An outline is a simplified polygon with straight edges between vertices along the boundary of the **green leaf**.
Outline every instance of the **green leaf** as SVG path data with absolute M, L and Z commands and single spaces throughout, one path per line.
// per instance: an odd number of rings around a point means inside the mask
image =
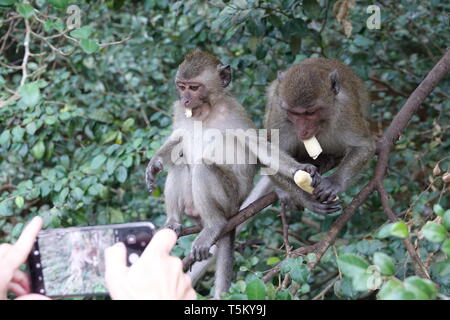
M 58 118 L 55 116 L 52 115 L 50 116 L 45 117 L 45 123 L 49 125 L 52 125 L 58 122 Z
M 357 291 L 366 291 L 370 288 L 368 288 L 368 284 L 371 279 L 372 275 L 368 273 L 365 272 L 365 273 L 358 274 L 352 277 L 352 282 L 353 288 Z
M 441 251 L 443 251 L 446 255 L 450 257 L 450 240 L 448 237 L 443 243 L 441 247 Z
M 105 155 L 101 154 L 99 155 L 97 155 L 92 161 L 90 167 L 92 170 L 96 170 L 100 168 L 106 160 L 107 159 Z
M 264 282 L 260 279 L 254 279 L 247 284 L 246 293 L 248 297 L 249 300 L 261 300 L 265 299 L 266 295 L 266 288 Z
M 85 53 L 90 54 L 97 52 L 100 48 L 100 47 L 96 41 L 89 39 L 81 39 L 80 43 L 81 47 Z
M 117 136 L 118 132 L 116 131 L 110 131 L 108 132 L 102 136 L 102 142 L 106 144 L 111 142 L 115 140 Z
M 116 174 L 116 178 L 120 183 L 124 183 L 126 181 L 127 177 L 127 169 L 123 166 L 121 166 L 117 168 L 115 172 Z
M 300 283 L 305 283 L 307 282 L 310 275 L 310 273 L 307 266 L 303 264 L 303 259 L 301 258 L 289 258 L 285 260 L 284 260 L 282 264 L 281 269 L 282 274 L 286 274 L 289 273 L 292 279 L 297 282 Z
M 449 231 L 450 231 L 450 209 L 449 209 L 447 210 L 446 210 L 443 216 L 443 220 L 442 222 L 445 228 Z
M 87 116 L 91 119 L 101 122 L 108 123 L 112 123 L 114 119 L 113 118 L 111 114 L 105 109 L 96 109 L 96 110 L 88 114 Z
M 297 263 L 294 268 L 292 268 L 289 274 L 291 275 L 292 280 L 293 280 L 299 283 L 306 283 L 310 274 L 307 265 L 301 263 Z
M 40 98 L 40 91 L 37 82 L 32 82 L 30 83 L 25 84 L 19 89 L 19 93 L 21 97 L 21 101 L 27 106 L 30 107 L 34 106 L 39 102 Z
M 109 211 L 110 215 L 110 219 L 111 223 L 121 223 L 125 222 L 125 220 L 121 211 L 117 209 L 113 208 L 110 208 Z
M 409 235 L 408 227 L 404 221 L 399 221 L 394 223 L 393 223 L 390 233 L 391 235 L 403 239 L 408 237 Z
M 434 300 L 437 295 L 437 289 L 432 281 L 415 276 L 411 276 L 404 280 L 404 285 L 406 290 L 413 293 L 416 299 L 425 300 Z
M 378 298 L 382 300 L 411 300 L 415 297 L 413 293 L 405 290 L 402 283 L 398 281 L 392 280 L 388 280 L 383 286 L 378 293 Z
M 18 126 L 17 126 L 12 129 L 13 142 L 23 142 L 23 138 L 25 133 L 25 131 L 22 127 Z
M 10 199 L 7 199 L 0 202 L 0 216 L 6 217 L 8 216 L 12 216 L 13 214 L 12 208 L 11 207 L 11 203 Z
M 281 290 L 276 293 L 276 300 L 292 300 L 291 294 L 290 294 L 288 290 Z
M 92 33 L 93 31 L 91 27 L 89 26 L 85 26 L 78 29 L 76 29 L 70 32 L 70 35 L 75 38 L 80 39 L 88 39 Z
M 337 260 L 339 268 L 343 274 L 349 277 L 354 277 L 358 275 L 364 274 L 369 265 L 365 260 L 358 256 L 353 254 L 344 254 L 346 255 L 341 255 Z
M 64 9 L 69 5 L 70 1 L 71 0 L 48 0 L 50 4 L 57 8 L 62 9 Z
M 24 204 L 25 201 L 23 197 L 19 195 L 20 196 L 16 196 L 15 201 L 16 206 L 20 209 L 21 208 L 25 205 Z
M 269 265 L 273 265 L 279 263 L 281 261 L 280 258 L 276 257 L 269 257 L 271 258 L 267 259 L 266 264 Z
M 14 227 L 11 232 L 11 236 L 15 238 L 18 238 L 22 232 L 24 225 L 24 223 L 17 223 Z
M 27 124 L 26 128 L 25 128 L 27 133 L 30 135 L 34 135 L 34 133 L 35 133 L 37 129 L 36 122 L 29 122 L 31 123 Z
M 374 42 L 370 39 L 363 36 L 359 34 L 357 34 L 354 39 L 354 44 L 357 46 L 365 48 L 371 46 L 373 43 Z
M 10 142 L 11 138 L 11 133 L 9 129 L 8 130 L 4 130 L 0 136 L 0 146 L 5 147 L 5 148 L 9 147 Z
M 0 6 L 9 6 L 13 5 L 16 1 L 17 0 L 0 0 Z
M 126 132 L 131 131 L 131 130 L 133 127 L 135 123 L 135 120 L 132 118 L 128 118 L 122 125 L 122 130 Z
M 34 8 L 29 4 L 23 3 L 19 4 L 17 4 L 16 8 L 20 15 L 27 19 L 28 19 L 33 16 L 34 12 Z
M 432 242 L 437 243 L 441 242 L 445 240 L 447 236 L 447 231 L 443 225 L 433 222 L 428 221 L 425 225 L 421 230 L 424 236 L 428 241 Z
M 441 216 L 445 215 L 444 214 L 444 210 L 440 204 L 435 204 L 433 207 L 433 211 L 434 211 L 436 215 Z
M 305 13 L 308 17 L 313 18 L 313 19 L 318 17 L 320 13 L 321 9 L 321 8 L 317 0 L 303 0 L 303 8 L 305 12 Z
M 441 277 L 446 277 L 450 275 L 450 258 L 447 258 L 447 259 L 433 264 L 431 267 L 431 271 Z
M 393 226 L 393 223 L 389 223 L 389 224 L 384 225 L 378 232 L 376 236 L 377 238 L 381 239 L 389 237 L 391 234 L 391 230 Z
M 75 200 L 80 201 L 81 201 L 82 197 L 83 197 L 84 193 L 82 189 L 78 187 L 77 187 L 71 191 L 71 195 Z
M 31 150 L 32 155 L 38 160 L 41 160 L 44 156 L 46 148 L 44 142 L 41 140 L 35 144 Z
M 304 283 L 297 292 L 300 294 L 305 294 L 309 292 L 310 292 L 311 289 L 309 284 L 308 283 Z
M 59 202 L 63 203 L 66 199 L 68 194 L 69 194 L 69 188 L 65 187 L 60 193 L 58 197 L 58 202 Z
M 373 257 L 374 264 L 379 267 L 380 271 L 384 275 L 390 276 L 394 274 L 395 270 L 395 265 L 394 261 L 391 257 L 384 253 L 380 252 L 376 252 Z

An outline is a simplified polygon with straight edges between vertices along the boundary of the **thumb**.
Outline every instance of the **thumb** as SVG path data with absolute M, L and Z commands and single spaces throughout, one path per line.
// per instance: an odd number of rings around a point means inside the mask
M 12 252 L 14 252 L 14 255 L 10 257 L 12 265 L 14 269 L 18 268 L 21 264 L 25 263 L 32 248 L 34 244 L 38 234 L 42 227 L 43 221 L 41 217 L 37 216 L 32 219 L 24 229 L 21 234 L 17 241 L 14 245 Z
M 126 249 L 123 243 L 120 242 L 106 249 L 104 253 L 105 257 L 105 279 L 106 285 L 112 297 L 116 296 L 116 293 L 120 293 L 121 289 L 121 280 L 126 276 L 128 269 L 126 262 Z
M 169 255 L 173 247 L 176 243 L 177 239 L 177 235 L 173 230 L 169 229 L 162 229 L 155 234 L 145 250 L 142 255 L 142 258 L 145 259 L 154 255 Z

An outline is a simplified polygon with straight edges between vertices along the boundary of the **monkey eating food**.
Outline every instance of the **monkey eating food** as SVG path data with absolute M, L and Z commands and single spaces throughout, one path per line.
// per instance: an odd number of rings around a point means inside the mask
M 175 82 L 179 99 L 174 103 L 173 131 L 167 140 L 151 159 L 146 170 L 146 183 L 150 190 L 155 189 L 155 175 L 165 167 L 169 168 L 164 191 L 167 218 L 166 226 L 181 234 L 181 217 L 183 213 L 202 225 L 203 229 L 194 241 L 190 255 L 196 262 L 209 258 L 211 247 L 230 217 L 237 213 L 240 206 L 250 192 L 258 165 L 273 168 L 275 148 L 270 145 L 271 151 L 270 155 L 258 152 L 255 147 L 260 138 L 250 132 L 256 129 L 242 106 L 229 92 L 227 87 L 231 80 L 231 71 L 229 66 L 225 66 L 217 58 L 198 50 L 187 55 L 179 67 Z M 217 261 L 215 283 L 215 297 L 219 298 L 222 293 L 227 291 L 231 283 L 234 251 L 234 230 L 217 241 Z M 295 173 L 299 170 L 303 170 L 315 177 L 318 168 L 310 164 L 300 164 L 284 152 L 280 152 L 277 161 L 279 165 L 279 176 L 292 180 Z M 236 158 L 245 158 L 248 152 L 256 156 L 258 162 L 221 162 L 207 152 L 210 148 L 216 151 L 233 151 Z M 237 132 L 247 130 L 244 139 L 236 133 L 236 144 L 229 148 L 222 145 L 221 135 L 226 136 L 230 131 Z M 202 135 L 196 135 L 196 128 L 200 123 L 202 130 Z
M 278 79 L 272 82 L 267 91 L 268 103 L 266 111 L 265 129 L 280 129 L 280 148 L 292 156 L 301 163 L 309 163 L 315 165 L 321 174 L 336 167 L 336 170 L 332 175 L 312 180 L 313 197 L 322 204 L 335 200 L 338 193 L 345 191 L 372 158 L 375 151 L 375 143 L 370 132 L 367 119 L 370 101 L 367 89 L 362 80 L 347 66 L 338 61 L 324 58 L 309 58 L 280 73 Z M 333 208 L 318 210 L 311 205 L 310 199 L 298 192 L 298 188 L 292 180 L 276 175 L 271 177 L 273 182 L 277 185 L 280 198 L 290 202 L 296 207 L 303 206 L 319 213 L 333 213 Z M 261 180 L 261 184 L 267 183 Z

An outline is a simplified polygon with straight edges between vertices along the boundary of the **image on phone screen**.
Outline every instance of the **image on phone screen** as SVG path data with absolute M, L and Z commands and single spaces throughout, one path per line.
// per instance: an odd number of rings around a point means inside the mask
M 41 259 L 42 274 L 45 281 L 45 291 L 47 296 L 74 295 L 78 295 L 94 293 L 100 294 L 107 292 L 104 282 L 104 274 L 105 270 L 104 259 L 104 250 L 115 243 L 114 229 L 107 229 L 87 230 L 67 232 L 63 229 L 55 232 L 43 233 L 38 237 L 38 243 Z
M 106 295 L 107 291 L 104 278 L 105 273 L 104 250 L 120 241 L 125 244 L 127 252 L 127 265 L 138 259 L 152 238 L 155 227 L 151 222 L 134 222 L 130 223 L 87 227 L 75 227 L 44 230 L 40 232 L 28 259 L 28 263 L 31 276 L 33 292 L 43 294 L 52 297 Z

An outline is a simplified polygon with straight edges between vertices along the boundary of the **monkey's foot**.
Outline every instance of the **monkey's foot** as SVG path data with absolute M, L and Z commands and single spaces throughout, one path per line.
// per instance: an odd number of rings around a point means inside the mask
M 211 247 L 209 246 L 199 246 L 195 247 L 192 247 L 190 255 L 193 260 L 196 261 L 200 261 L 208 259 L 211 255 L 211 254 L 209 251 Z
M 190 255 L 192 259 L 196 261 L 200 261 L 208 259 L 211 255 L 209 251 L 212 245 L 213 245 L 212 241 L 213 237 L 211 236 L 207 237 L 206 235 L 201 232 L 198 237 L 194 240 L 191 251 Z
M 182 224 L 176 222 L 172 222 L 170 223 L 166 223 L 168 224 L 164 225 L 164 228 L 167 228 L 173 230 L 177 235 L 177 237 L 180 237 L 182 232 L 183 228 Z

